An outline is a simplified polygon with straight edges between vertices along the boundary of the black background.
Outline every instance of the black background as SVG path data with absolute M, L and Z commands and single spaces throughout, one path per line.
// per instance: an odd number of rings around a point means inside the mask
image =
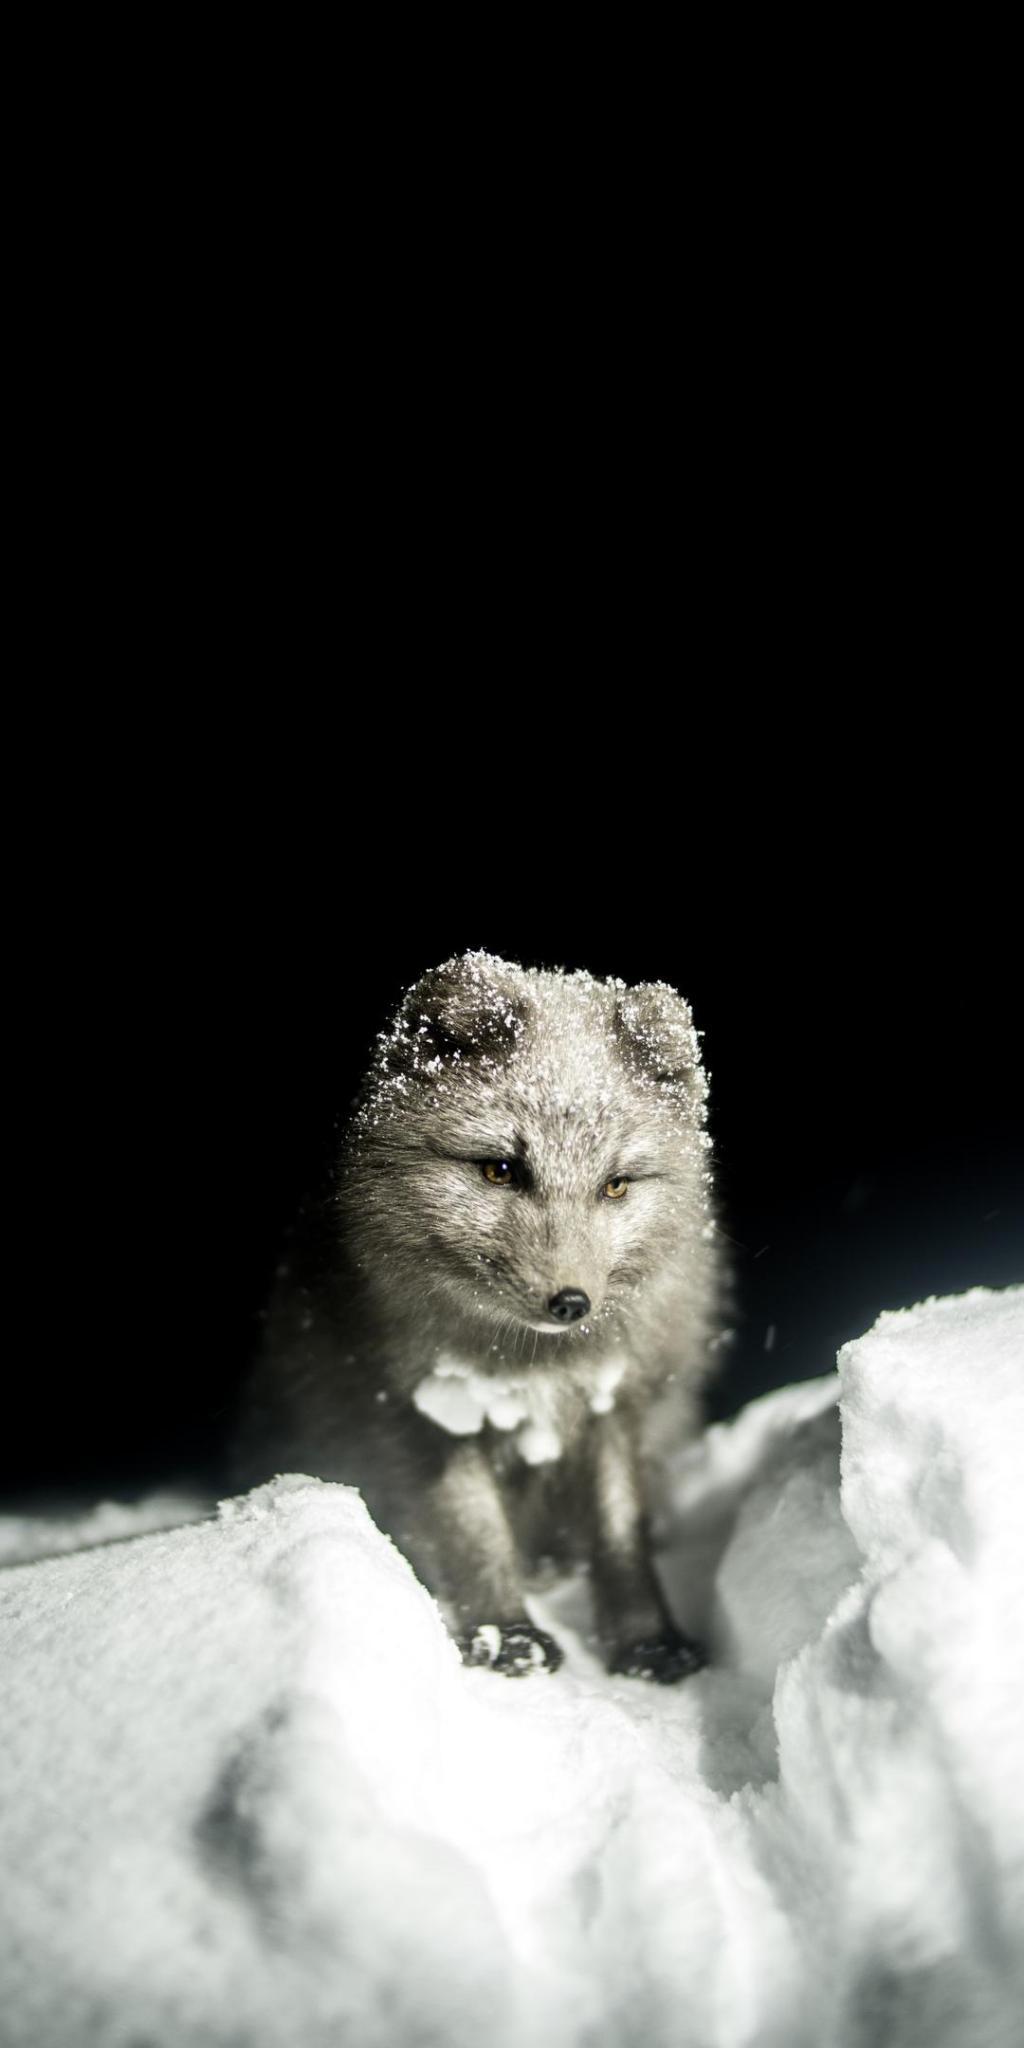
M 840 123 L 784 138 L 773 110 L 747 155 L 715 130 L 691 135 L 682 215 L 656 123 L 625 186 L 617 147 L 588 165 L 589 201 L 553 204 L 549 165 L 482 181 L 449 151 L 445 187 L 373 144 L 339 217 L 329 127 L 304 117 L 300 150 L 266 146 L 258 95 L 244 202 L 200 161 L 188 197 L 176 155 L 165 194 L 143 179 L 137 232 L 117 150 L 105 209 L 63 177 L 21 306 L 29 452 L 16 512 L 29 655 L 8 693 L 8 1096 L 28 1129 L 27 1165 L 11 1160 L 0 1478 L 9 1498 L 51 1486 L 126 1489 L 210 1468 L 288 1219 L 391 1005 L 422 968 L 463 947 L 679 986 L 705 1035 L 720 1197 L 735 1253 L 738 1337 L 714 1402 L 724 1414 L 762 1386 L 831 1368 L 837 1344 L 889 1307 L 939 1292 L 1024 1278 L 1020 976 L 1019 574 L 1006 507 L 1010 321 L 997 125 L 988 124 L 975 193 L 964 186 L 964 149 L 916 148 L 901 121 L 867 159 Z
M 711 1400 L 713 1416 L 774 1385 L 831 1370 L 837 1347 L 887 1309 L 975 1285 L 1001 1286 L 1024 1279 L 1024 1159 L 1014 870 L 998 798 L 965 821 L 955 794 L 985 763 L 895 760 L 880 721 L 857 761 L 794 754 L 777 730 L 733 760 L 743 719 L 731 706 L 714 742 L 640 688 L 595 717 L 583 690 L 557 720 L 544 693 L 526 682 L 487 703 L 470 692 L 456 713 L 438 693 L 399 774 L 393 740 L 404 719 L 385 693 L 364 705 L 364 736 L 342 756 L 327 710 L 281 711 L 258 766 L 193 722 L 171 751 L 179 768 L 99 814 L 61 877 L 63 920 L 51 929 L 40 1027 L 42 1083 L 60 1107 L 33 1221 L 38 1274 L 25 1289 L 31 1322 L 2 1449 L 7 1500 L 41 1499 L 49 1489 L 130 1494 L 166 1478 L 216 1483 L 221 1434 L 289 1218 L 356 1086 L 371 1040 L 407 983 L 452 952 L 477 946 L 521 962 L 672 982 L 691 1000 L 709 1068 L 718 1191 L 736 1274 L 736 1337 Z M 801 709 L 789 735 L 805 747 L 815 722 Z M 593 745 L 584 756 L 577 729 L 590 716 Z

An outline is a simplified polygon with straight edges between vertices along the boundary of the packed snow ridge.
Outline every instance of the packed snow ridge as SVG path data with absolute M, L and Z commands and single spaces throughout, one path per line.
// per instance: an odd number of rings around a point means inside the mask
M 1024 1667 L 1024 1291 L 976 1291 L 889 1314 L 840 1354 L 838 1375 L 776 1392 L 662 1462 L 659 1563 L 680 1622 L 711 1639 L 713 1666 L 674 1689 L 606 1675 L 586 1648 L 586 1579 L 567 1580 L 532 1604 L 568 1651 L 562 1671 L 516 1680 L 461 1665 L 434 1603 L 352 1490 L 290 1475 L 191 1523 L 180 1499 L 58 1530 L 23 1522 L 0 1531 L 10 1567 L 1 1573 L 0 2036 L 6 2048 L 313 2048 L 544 2044 L 829 2048 L 828 2044 L 1011 2048 L 1024 2010 Z

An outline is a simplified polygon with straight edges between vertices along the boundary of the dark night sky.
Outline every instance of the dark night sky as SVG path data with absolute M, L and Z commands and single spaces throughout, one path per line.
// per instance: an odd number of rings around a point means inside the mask
M 381 755 L 382 715 L 374 752 L 349 772 L 348 794 L 280 807 L 261 783 L 229 808 L 188 798 L 96 836 L 49 966 L 74 1019 L 73 1057 L 61 1045 L 60 1198 L 39 1295 L 47 1337 L 24 1375 L 20 1424 L 4 1436 L 1 1471 L 8 1500 L 56 1487 L 123 1492 L 173 1477 L 214 1474 L 220 1434 L 289 1217 L 317 1163 L 335 1111 L 350 1101 L 372 1038 L 405 985 L 447 954 L 475 945 L 521 961 L 673 983 L 688 996 L 705 1037 L 720 1201 L 735 1260 L 738 1333 L 711 1407 L 725 1415 L 757 1390 L 831 1369 L 838 1343 L 866 1328 L 878 1312 L 936 1293 L 1024 1280 L 1024 1139 L 1012 878 L 985 824 L 969 858 L 943 804 L 896 833 L 879 825 L 894 791 L 865 785 L 810 804 L 768 772 L 759 808 L 728 806 L 716 784 L 695 817 L 669 777 L 655 791 L 636 766 L 584 787 L 547 772 L 493 790 L 463 770 L 446 787 L 435 758 L 396 795 Z M 365 779 L 372 796 L 359 810 L 350 791 Z
M 450 303 L 367 296 L 338 329 L 331 266 L 306 264 L 326 298 L 310 320 L 273 292 L 255 318 L 226 270 L 228 346 L 204 297 L 197 343 L 160 360 L 157 333 L 113 349 L 101 318 L 87 375 L 51 378 L 58 489 L 38 465 L 60 543 L 33 618 L 68 653 L 15 697 L 31 723 L 10 749 L 9 810 L 23 804 L 8 893 L 27 930 L 7 999 L 27 1046 L 6 1068 L 36 1168 L 8 1296 L 28 1320 L 7 1372 L 0 1479 L 8 1499 L 54 1486 L 132 1488 L 210 1468 L 288 1221 L 394 1001 L 423 968 L 466 947 L 681 988 L 705 1037 L 721 1211 L 736 1254 L 737 1340 L 713 1402 L 725 1414 L 759 1388 L 831 1369 L 837 1345 L 892 1307 L 938 1292 L 1024 1280 L 1024 1104 L 1020 1047 L 1020 774 L 1009 649 L 1018 643 L 997 326 L 963 296 L 963 330 L 910 272 L 897 305 L 894 270 L 822 300 L 820 240 L 794 239 L 791 279 L 775 245 L 757 289 L 701 202 L 712 290 L 692 288 L 686 329 L 663 318 L 664 262 L 651 256 L 655 309 L 627 298 L 562 339 L 537 311 L 535 348 L 453 326 Z

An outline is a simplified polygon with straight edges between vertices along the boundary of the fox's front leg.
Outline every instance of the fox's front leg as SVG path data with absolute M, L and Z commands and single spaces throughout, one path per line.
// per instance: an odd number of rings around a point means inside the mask
M 479 1441 L 465 1438 L 454 1442 L 440 1469 L 426 1487 L 418 1516 L 402 1533 L 401 1546 L 423 1580 L 454 1612 L 456 1640 L 466 1663 L 488 1665 L 509 1675 L 521 1675 L 535 1669 L 557 1669 L 563 1654 L 555 1641 L 527 1616 L 515 1541 L 495 1474 Z
M 670 1615 L 653 1567 L 636 1432 L 624 1417 L 614 1412 L 594 1417 L 589 1425 L 582 1477 L 590 1542 L 591 1574 L 598 1634 L 610 1671 L 673 1683 L 701 1667 L 707 1659 L 701 1646 L 677 1628 Z

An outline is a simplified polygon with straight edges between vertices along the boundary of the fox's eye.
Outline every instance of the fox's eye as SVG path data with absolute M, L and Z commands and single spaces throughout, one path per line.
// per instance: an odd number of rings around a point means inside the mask
M 492 1185 L 501 1186 L 511 1185 L 515 1179 L 515 1172 L 513 1164 L 508 1159 L 482 1162 L 482 1172 L 485 1179 Z
M 602 1191 L 604 1197 L 609 1199 L 616 1200 L 625 1196 L 629 1185 L 629 1178 L 621 1175 L 613 1177 L 606 1182 Z

